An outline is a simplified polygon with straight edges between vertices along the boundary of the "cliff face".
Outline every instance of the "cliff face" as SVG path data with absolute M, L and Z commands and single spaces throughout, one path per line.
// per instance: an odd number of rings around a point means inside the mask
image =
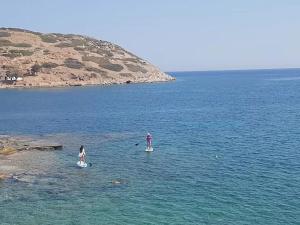
M 157 68 L 151 64 L 129 52 L 119 46 L 106 41 L 98 40 L 80 35 L 66 34 L 46 34 L 13 28 L 0 28 L 0 87 L 49 87 L 62 86 L 85 85 L 118 84 L 124 83 L 153 82 L 169 81 L 175 79 L 170 76 L 162 72 Z M 16 77 L 19 80 L 15 81 Z

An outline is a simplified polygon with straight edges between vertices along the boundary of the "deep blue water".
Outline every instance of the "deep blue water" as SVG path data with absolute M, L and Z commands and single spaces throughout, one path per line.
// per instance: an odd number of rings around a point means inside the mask
M 139 84 L 103 87 L 85 87 L 56 89 L 0 90 L 0 134 L 22 134 L 54 137 L 65 145 L 65 149 L 54 153 L 57 160 L 47 174 L 36 178 L 34 183 L 27 183 L 7 181 L 0 184 L 0 224 L 187 224 L 300 224 L 300 74 L 300 70 L 268 70 L 170 73 L 178 79 L 174 82 L 154 84 Z M 85 145 L 91 167 L 80 170 L 74 166 L 77 160 L 78 150 L 81 144 Z M 154 152 L 150 154 L 145 153 L 145 136 L 148 131 L 152 133 L 154 140 Z M 112 184 L 113 179 L 121 181 L 119 185 Z

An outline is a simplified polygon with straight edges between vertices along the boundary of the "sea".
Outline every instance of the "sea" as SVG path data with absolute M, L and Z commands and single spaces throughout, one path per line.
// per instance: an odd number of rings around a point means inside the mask
M 49 153 L 52 157 L 40 158 L 38 153 L 32 153 L 31 160 L 39 163 L 42 173 L 35 173 L 29 181 L 18 181 L 11 179 L 0 182 L 0 224 L 29 225 L 65 224 L 150 225 L 168 224 L 181 225 L 197 224 L 272 225 L 300 224 L 300 69 L 278 69 L 272 70 L 219 71 L 197 72 L 169 72 L 177 81 L 161 83 L 40 89 L 0 89 L 0 134 L 23 135 L 54 139 L 64 145 L 63 150 Z M 88 167 L 83 169 L 76 167 L 80 145 L 84 145 L 87 155 Z M 145 152 L 147 131 L 152 134 L 154 152 Z

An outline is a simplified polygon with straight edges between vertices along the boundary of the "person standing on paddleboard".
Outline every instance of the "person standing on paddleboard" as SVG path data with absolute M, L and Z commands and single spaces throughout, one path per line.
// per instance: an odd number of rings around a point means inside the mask
M 152 147 L 152 137 L 150 133 L 147 133 L 146 139 L 147 143 L 147 149 L 153 148 Z
M 81 164 L 81 162 L 85 163 L 85 157 L 86 155 L 85 150 L 83 145 L 81 145 L 79 154 L 80 162 Z

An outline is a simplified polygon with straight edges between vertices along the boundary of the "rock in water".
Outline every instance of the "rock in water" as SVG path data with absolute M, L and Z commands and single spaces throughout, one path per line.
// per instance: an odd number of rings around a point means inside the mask
M 10 177 L 6 174 L 0 173 L 0 182 L 1 180 L 5 180 L 6 179 Z
M 44 87 L 67 86 L 98 85 L 146 82 L 157 82 L 174 80 L 174 78 L 162 72 L 157 68 L 149 63 L 119 46 L 106 41 L 99 40 L 85 36 L 69 34 L 60 34 L 56 33 L 48 34 L 44 34 L 16 28 L 0 28 L 0 88 L 9 87 Z

